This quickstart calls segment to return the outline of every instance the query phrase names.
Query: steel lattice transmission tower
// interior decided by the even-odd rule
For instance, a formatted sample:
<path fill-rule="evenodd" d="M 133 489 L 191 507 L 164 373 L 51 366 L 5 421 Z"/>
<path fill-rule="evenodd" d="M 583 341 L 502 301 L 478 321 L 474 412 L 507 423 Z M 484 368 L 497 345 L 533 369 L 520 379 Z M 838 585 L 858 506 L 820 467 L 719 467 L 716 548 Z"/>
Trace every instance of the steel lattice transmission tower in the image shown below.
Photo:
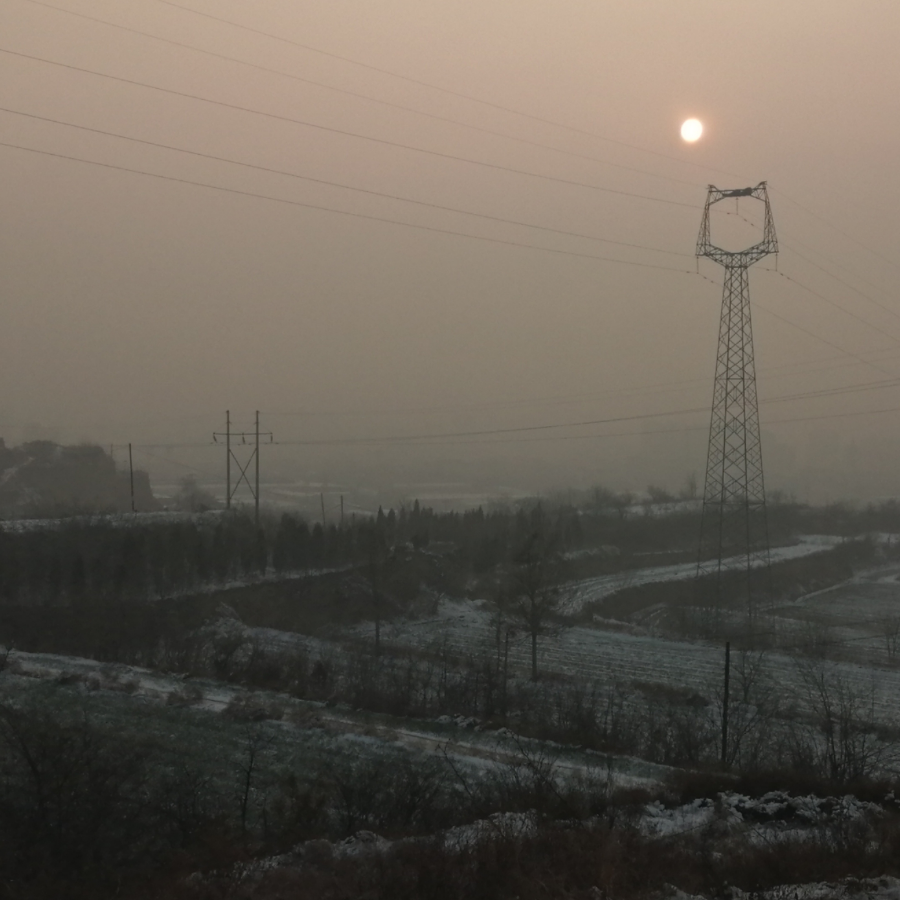
<path fill-rule="evenodd" d="M 748 281 L 748 267 L 779 250 L 765 181 L 756 186 L 726 191 L 709 185 L 695 254 L 709 258 L 724 267 L 725 273 L 703 502 L 697 576 L 716 575 L 716 613 L 721 599 L 721 578 L 730 573 L 742 576 L 747 591 L 747 616 L 754 617 L 756 602 L 751 573 L 757 568 L 767 584 L 770 559 Z M 731 198 L 750 198 L 764 205 L 763 240 L 747 249 L 733 253 L 717 246 L 712 242 L 710 212 L 715 203 Z"/>

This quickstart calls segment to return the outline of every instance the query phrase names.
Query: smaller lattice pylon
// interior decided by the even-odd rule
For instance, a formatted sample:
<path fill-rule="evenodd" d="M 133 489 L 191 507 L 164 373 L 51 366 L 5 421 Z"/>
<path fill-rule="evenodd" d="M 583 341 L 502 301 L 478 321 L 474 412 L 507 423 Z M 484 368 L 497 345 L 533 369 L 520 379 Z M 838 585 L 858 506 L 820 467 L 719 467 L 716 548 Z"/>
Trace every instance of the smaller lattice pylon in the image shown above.
<path fill-rule="evenodd" d="M 760 580 L 767 585 L 770 559 L 749 292 L 748 268 L 768 255 L 779 251 L 766 185 L 765 181 L 756 186 L 726 191 L 709 185 L 696 251 L 698 257 L 706 256 L 724 267 L 725 272 L 703 501 L 697 577 L 716 576 L 715 606 L 718 613 L 723 577 L 732 574 L 741 576 L 746 595 L 747 613 L 752 619 L 757 599 L 755 570 L 760 570 Z M 764 204 L 763 240 L 744 250 L 730 252 L 712 243 L 710 211 L 715 204 L 727 198 L 750 198 Z"/>
<path fill-rule="evenodd" d="M 251 432 L 232 432 L 230 411 L 226 411 L 226 432 L 213 432 L 213 443 L 219 443 L 219 438 L 224 438 L 226 453 L 226 509 L 231 509 L 233 497 L 243 481 L 247 486 L 254 501 L 255 524 L 259 526 L 260 500 L 260 438 L 267 438 L 269 443 L 273 443 L 273 432 L 259 432 L 259 410 L 255 414 L 255 430 Z M 236 439 L 240 437 L 240 443 L 244 445 L 248 444 L 248 436 L 253 449 L 248 459 L 242 463 L 235 454 L 233 447 Z M 237 481 L 232 486 L 231 471 L 232 460 L 236 464 L 239 474 Z M 255 464 L 254 469 L 255 478 L 252 484 L 247 474 L 251 464 Z"/>

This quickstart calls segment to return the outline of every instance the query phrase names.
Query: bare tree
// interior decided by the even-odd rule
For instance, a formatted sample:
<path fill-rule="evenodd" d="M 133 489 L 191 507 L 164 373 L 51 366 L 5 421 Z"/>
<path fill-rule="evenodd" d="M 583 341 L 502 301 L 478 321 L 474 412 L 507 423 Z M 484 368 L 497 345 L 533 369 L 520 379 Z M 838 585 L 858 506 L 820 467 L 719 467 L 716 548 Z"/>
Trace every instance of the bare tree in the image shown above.
<path fill-rule="evenodd" d="M 622 492 L 614 496 L 613 505 L 618 515 L 619 519 L 623 521 L 627 518 L 629 510 L 635 501 L 634 495 L 630 492 Z"/>
<path fill-rule="evenodd" d="M 384 617 L 387 600 L 387 587 L 396 565 L 396 558 L 393 552 L 388 546 L 386 538 L 382 528 L 376 525 L 369 536 L 365 574 L 370 594 L 372 607 L 372 617 L 375 627 L 375 642 L 374 651 L 376 656 L 380 654 L 380 638 L 382 621 Z"/>
<path fill-rule="evenodd" d="M 535 682 L 538 677 L 537 654 L 538 637 L 546 631 L 548 621 L 559 605 L 560 595 L 557 587 L 559 560 L 555 547 L 555 539 L 547 535 L 541 519 L 514 558 L 511 576 L 512 600 L 510 607 L 512 612 L 521 623 L 531 639 L 531 677 Z"/>
<path fill-rule="evenodd" d="M 175 498 L 175 504 L 178 509 L 190 512 L 204 512 L 208 510 L 219 508 L 221 505 L 214 495 L 199 485 L 196 476 L 189 473 L 180 480 L 178 493 Z"/>
<path fill-rule="evenodd" d="M 798 727 L 794 735 L 795 752 L 805 763 L 812 764 L 828 779 L 839 784 L 870 776 L 880 767 L 887 763 L 896 750 L 879 739 L 875 711 L 874 683 L 866 691 L 855 687 L 837 667 L 822 663 L 807 662 L 799 665 L 802 682 L 803 699 L 812 717 L 812 727 L 804 731 Z"/>
<path fill-rule="evenodd" d="M 516 621 L 514 599 L 509 586 L 501 579 L 493 587 L 493 611 L 491 619 L 491 625 L 493 633 L 496 673 L 501 683 L 501 711 L 505 718 L 507 711 L 507 701 L 509 646 L 510 640 L 516 636 Z"/>
<path fill-rule="evenodd" d="M 249 805 L 260 762 L 265 753 L 270 749 L 274 741 L 273 736 L 265 732 L 262 725 L 258 723 L 247 724 L 244 733 L 244 744 L 242 757 L 238 766 L 239 776 L 239 803 L 241 830 L 242 834 L 246 834 Z"/>
<path fill-rule="evenodd" d="M 900 650 L 900 615 L 895 614 L 884 617 L 880 622 L 881 630 L 885 640 L 886 647 L 888 658 L 891 662 L 894 662 Z"/>
<path fill-rule="evenodd" d="M 767 671 L 765 651 L 759 651 L 743 648 L 734 653 L 732 668 L 731 693 L 728 722 L 729 726 L 725 761 L 727 766 L 742 771 L 754 770 L 763 762 L 763 756 L 771 745 L 774 720 L 779 710 L 779 690 Z"/>
<path fill-rule="evenodd" d="M 695 472 L 691 472 L 687 476 L 680 494 L 681 499 L 688 500 L 695 500 L 698 496 L 698 484 L 697 477 Z"/>

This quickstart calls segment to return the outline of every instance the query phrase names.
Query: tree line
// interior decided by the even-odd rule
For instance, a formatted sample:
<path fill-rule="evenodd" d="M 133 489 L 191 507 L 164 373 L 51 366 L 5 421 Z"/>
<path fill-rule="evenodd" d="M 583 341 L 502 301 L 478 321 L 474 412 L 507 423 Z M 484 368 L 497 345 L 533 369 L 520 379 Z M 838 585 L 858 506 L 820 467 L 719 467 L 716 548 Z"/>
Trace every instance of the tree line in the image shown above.
<path fill-rule="evenodd" d="M 622 495 L 596 490 L 579 504 L 532 502 L 511 507 L 440 513 L 416 503 L 371 516 L 351 516 L 343 524 L 310 523 L 296 514 L 264 514 L 258 528 L 244 511 L 210 513 L 177 519 L 106 519 L 74 518 L 23 530 L 10 523 L 0 530 L 0 604 L 69 605 L 155 599 L 180 595 L 211 586 L 299 572 L 370 564 L 372 557 L 399 546 L 445 558 L 459 576 L 488 577 L 523 552 L 537 531 L 552 536 L 554 554 L 567 561 L 567 571 L 575 577 L 656 563 L 655 554 L 665 554 L 668 563 L 677 552 L 687 561 L 695 554 L 700 519 L 696 505 L 676 504 L 664 513 L 623 503 Z M 814 508 L 781 499 L 770 506 L 770 532 L 777 541 L 799 532 L 836 533 L 900 530 L 900 504 L 894 501 L 858 508 L 844 503 Z"/>
<path fill-rule="evenodd" d="M 204 587 L 277 575 L 368 563 L 376 547 L 404 547 L 451 557 L 455 567 L 477 575 L 489 572 L 524 545 L 541 517 L 551 525 L 560 553 L 616 542 L 625 546 L 640 541 L 664 548 L 684 538 L 678 522 L 660 519 L 640 525 L 565 507 L 546 514 L 539 504 L 530 509 L 438 513 L 415 503 L 410 508 L 379 510 L 375 517 L 352 516 L 344 525 L 313 523 L 290 513 L 263 516 L 258 528 L 244 511 L 213 513 L 177 519 L 101 519 L 75 518 L 28 529 L 0 528 L 0 604 L 63 605 L 156 599 L 187 593 Z"/>

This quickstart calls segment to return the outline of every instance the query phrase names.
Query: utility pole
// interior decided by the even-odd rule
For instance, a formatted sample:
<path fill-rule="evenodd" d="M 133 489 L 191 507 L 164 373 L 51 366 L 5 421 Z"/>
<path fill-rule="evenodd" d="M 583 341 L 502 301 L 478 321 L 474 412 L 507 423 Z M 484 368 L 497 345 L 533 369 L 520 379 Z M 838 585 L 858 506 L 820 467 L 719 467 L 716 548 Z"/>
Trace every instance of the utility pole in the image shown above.
<path fill-rule="evenodd" d="M 763 580 L 768 578 L 770 560 L 748 278 L 749 267 L 779 250 L 765 181 L 753 187 L 725 190 L 709 185 L 696 251 L 697 257 L 705 256 L 724 267 L 725 273 L 715 374 L 696 578 L 715 576 L 716 586 L 714 629 L 719 630 L 724 575 L 732 573 L 741 575 L 746 589 L 746 612 L 751 625 L 756 612 L 756 601 L 750 580 L 753 568 L 764 568 Z M 731 253 L 711 243 L 710 207 L 726 198 L 750 198 L 762 203 L 764 220 L 762 240 L 748 249 Z"/>
<path fill-rule="evenodd" d="M 725 659 L 724 688 L 722 714 L 722 735 L 721 762 L 723 767 L 727 767 L 728 714 L 729 700 L 730 664 L 730 642 L 726 642 L 725 649 Z"/>
<path fill-rule="evenodd" d="M 130 487 L 131 509 L 132 513 L 136 512 L 135 506 L 134 485 L 134 476 L 132 452 L 132 445 L 129 441 L 128 447 L 129 455 Z"/>
<path fill-rule="evenodd" d="M 340 527 L 342 531 L 344 527 L 344 496 L 342 493 L 340 496 Z"/>
<path fill-rule="evenodd" d="M 320 491 L 320 499 L 322 520 L 323 532 L 323 536 L 327 526 L 326 523 L 326 513 L 324 501 L 324 493 Z"/>
<path fill-rule="evenodd" d="M 259 525 L 260 478 L 260 437 L 267 438 L 269 443 L 274 443 L 272 432 L 261 432 L 259 426 L 259 410 L 255 414 L 255 428 L 253 432 L 240 432 L 232 433 L 231 426 L 230 411 L 226 411 L 226 432 L 213 432 L 213 442 L 218 443 L 219 438 L 225 437 L 226 455 L 226 509 L 231 509 L 232 500 L 242 483 L 246 484 L 254 500 L 255 524 Z M 249 436 L 253 449 L 249 458 L 242 464 L 232 448 L 232 437 L 240 437 L 242 445 L 247 445 Z M 239 474 L 233 486 L 231 480 L 231 465 L 232 459 L 236 464 Z M 251 463 L 255 463 L 255 478 L 252 484 L 249 478 L 248 473 Z"/>

